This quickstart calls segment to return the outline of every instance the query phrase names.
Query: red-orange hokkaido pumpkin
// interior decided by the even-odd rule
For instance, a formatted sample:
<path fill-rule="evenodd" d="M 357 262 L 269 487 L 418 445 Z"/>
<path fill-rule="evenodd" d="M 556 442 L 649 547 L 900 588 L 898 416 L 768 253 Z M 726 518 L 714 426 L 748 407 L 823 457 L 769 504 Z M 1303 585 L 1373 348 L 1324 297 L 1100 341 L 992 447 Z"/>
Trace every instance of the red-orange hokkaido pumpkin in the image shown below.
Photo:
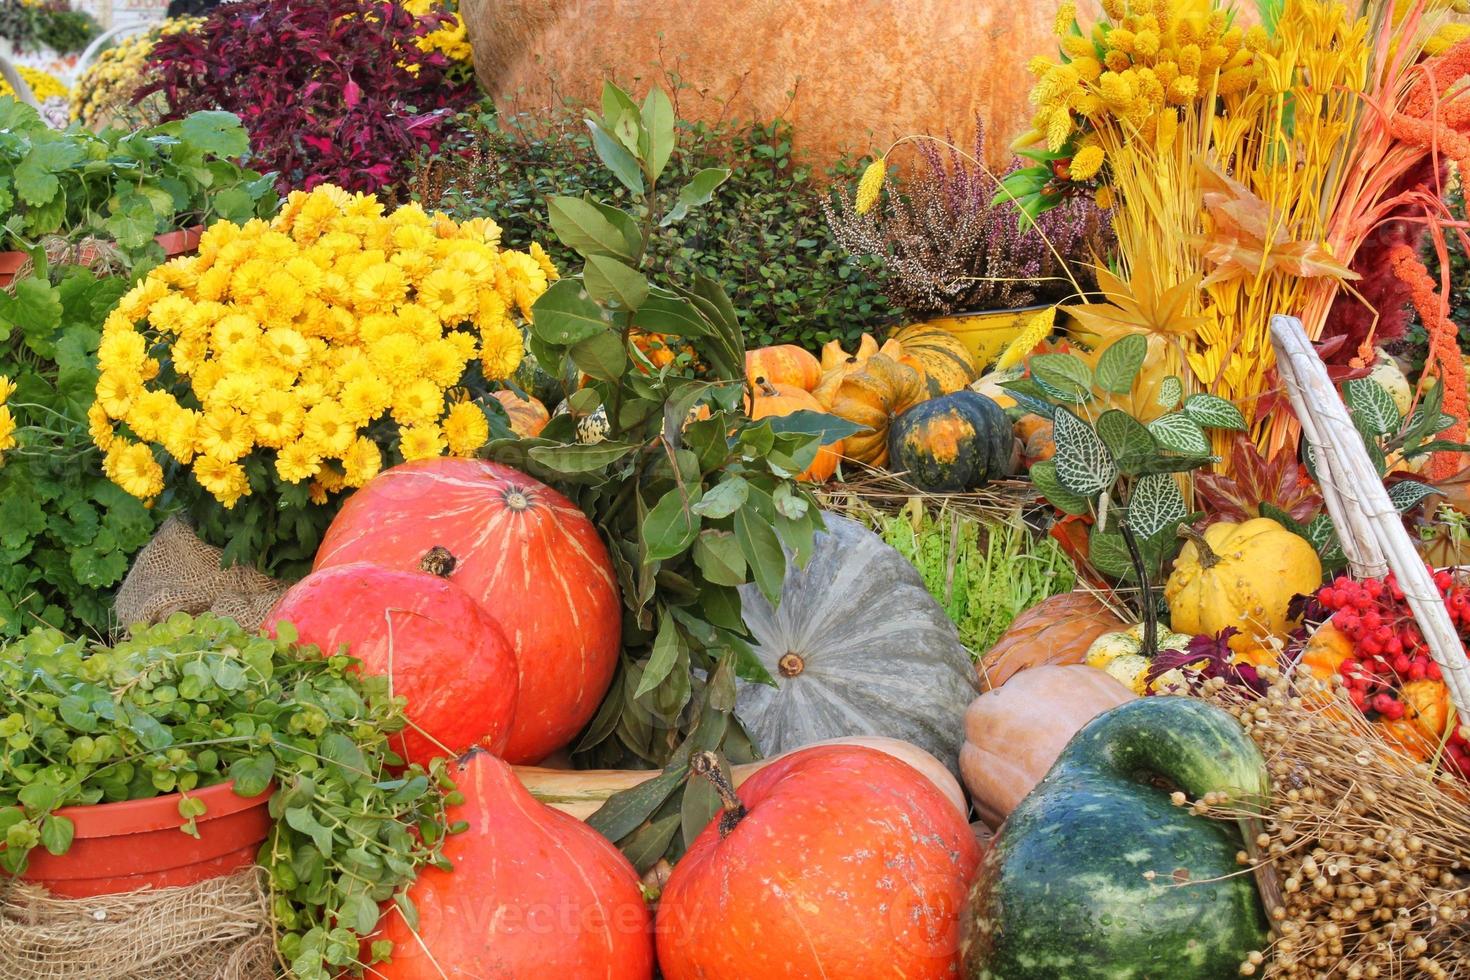
<path fill-rule="evenodd" d="M 924 775 L 893 757 L 865 747 L 830 745 L 796 751 L 750 777 L 737 791 L 746 813 L 722 815 L 705 828 L 675 867 L 660 900 L 657 928 L 659 965 L 666 980 L 808 980 L 868 980 L 878 977 L 936 980 L 958 976 L 959 914 L 982 852 L 965 820 Z"/>
<path fill-rule="evenodd" d="M 411 930 L 396 906 L 389 905 L 375 937 L 394 942 L 391 962 L 374 967 L 371 976 L 392 980 L 649 980 L 653 970 L 651 919 L 634 868 L 613 845 L 588 826 L 533 799 L 505 763 L 485 753 L 475 753 L 453 775 L 466 803 L 449 809 L 449 821 L 467 820 L 469 830 L 446 839 L 444 853 L 454 866 L 453 873 L 427 867 L 408 892 L 420 916 L 417 930 Z"/>
<path fill-rule="evenodd" d="M 498 753 L 510 736 L 518 689 L 517 663 L 508 640 L 497 622 L 457 584 L 428 571 L 397 571 L 361 561 L 313 572 L 290 589 L 266 617 L 268 629 L 283 620 L 294 624 L 301 642 L 314 644 L 330 656 L 345 644 L 366 673 L 388 675 L 393 695 L 405 697 L 409 727 L 394 738 L 394 749 L 409 762 L 427 763 L 436 756 L 456 757 L 478 744 Z"/>
<path fill-rule="evenodd" d="M 519 693 L 510 739 L 502 754 L 511 763 L 534 763 L 567 744 L 594 714 L 614 675 L 620 643 L 621 605 L 609 556 L 591 521 L 566 498 L 518 470 L 482 460 L 437 458 L 410 462 L 385 471 L 349 498 L 325 535 L 314 565 L 319 570 L 359 560 L 400 569 L 414 569 L 430 546 L 443 546 L 458 559 L 450 578 L 484 606 L 509 638 L 519 665 Z"/>

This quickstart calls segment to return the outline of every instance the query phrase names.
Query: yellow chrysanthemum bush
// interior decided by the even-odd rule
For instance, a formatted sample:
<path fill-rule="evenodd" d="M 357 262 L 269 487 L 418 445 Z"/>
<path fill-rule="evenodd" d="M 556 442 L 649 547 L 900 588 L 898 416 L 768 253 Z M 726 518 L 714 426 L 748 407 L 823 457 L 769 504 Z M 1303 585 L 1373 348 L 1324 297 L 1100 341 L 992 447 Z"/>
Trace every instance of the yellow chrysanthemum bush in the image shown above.
<path fill-rule="evenodd" d="M 50 99 L 67 97 L 68 91 L 66 84 L 54 76 L 42 70 L 23 65 L 17 65 L 16 70 L 37 101 L 43 103 Z M 17 95 L 4 79 L 0 77 L 0 97 Z"/>
<path fill-rule="evenodd" d="M 457 0 L 401 0 L 401 5 L 416 17 L 423 18 L 436 17 L 431 30 L 414 42 L 424 52 L 440 52 L 451 61 L 467 65 L 472 61 L 472 49 L 469 42 L 465 23 L 459 12 Z"/>
<path fill-rule="evenodd" d="M 378 199 L 324 184 L 309 192 L 293 191 L 275 220 L 214 224 L 204 235 L 197 255 L 161 265 L 123 297 L 104 323 L 98 354 L 99 381 L 89 419 L 109 477 L 136 498 L 174 497 L 186 506 L 201 537 L 276 575 L 308 564 L 341 491 L 363 485 L 383 468 L 399 461 L 449 454 L 472 455 L 490 436 L 489 391 L 519 368 L 525 346 L 520 321 L 558 273 L 537 245 L 529 253 L 499 248 L 499 227 L 487 218 L 459 223 L 411 204 L 386 214 Z"/>
<path fill-rule="evenodd" d="M 160 92 L 135 101 L 136 94 L 152 81 L 151 55 L 160 38 L 195 32 L 203 25 L 205 19 L 198 17 L 174 17 L 166 20 L 147 31 L 126 37 L 102 52 L 80 76 L 70 95 L 72 118 L 93 129 L 110 124 L 134 129 L 157 124 L 166 112 L 166 102 Z"/>

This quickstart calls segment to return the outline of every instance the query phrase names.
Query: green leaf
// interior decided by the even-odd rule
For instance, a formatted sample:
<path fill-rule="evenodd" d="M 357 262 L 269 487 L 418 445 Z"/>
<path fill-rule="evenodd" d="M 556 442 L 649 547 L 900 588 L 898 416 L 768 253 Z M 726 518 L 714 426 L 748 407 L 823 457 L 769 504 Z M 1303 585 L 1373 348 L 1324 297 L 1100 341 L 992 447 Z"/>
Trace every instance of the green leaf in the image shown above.
<path fill-rule="evenodd" d="M 1034 464 L 1029 471 L 1030 476 L 1037 488 L 1051 505 L 1068 514 L 1082 516 L 1091 513 L 1091 499 L 1074 493 L 1062 486 L 1056 475 L 1055 463 L 1049 460 Z"/>
<path fill-rule="evenodd" d="M 645 190 L 642 169 L 638 160 L 619 137 L 610 132 L 597 121 L 589 119 L 587 123 L 595 150 L 600 160 L 624 187 L 636 195 L 642 195 Z"/>
<path fill-rule="evenodd" d="M 1144 463 L 1158 454 L 1159 448 L 1153 436 L 1143 424 L 1121 410 L 1112 409 L 1103 413 L 1096 421 L 1095 429 L 1098 436 L 1107 448 L 1119 470 L 1126 474 L 1134 475 Z"/>
<path fill-rule="evenodd" d="M 649 294 L 649 284 L 644 275 L 618 259 L 600 255 L 592 255 L 587 258 L 583 278 L 587 292 L 600 303 L 615 303 L 624 310 L 635 311 L 645 302 Z"/>
<path fill-rule="evenodd" d="M 1152 538 L 1165 531 L 1172 533 L 1189 513 L 1182 493 L 1174 477 L 1167 475 L 1148 475 L 1140 478 L 1134 486 L 1128 503 L 1127 524 L 1140 538 Z"/>
<path fill-rule="evenodd" d="M 700 517 L 693 509 L 703 495 L 699 486 L 691 489 L 675 487 L 664 494 L 644 518 L 642 532 L 648 558 L 652 560 L 665 560 L 680 554 L 693 543 L 700 529 Z"/>
<path fill-rule="evenodd" d="M 621 259 L 628 262 L 634 261 L 636 252 L 631 249 L 623 231 L 618 227 L 593 203 L 576 198 L 563 196 L 553 196 L 548 201 L 548 217 L 553 231 L 561 242 L 585 258 L 598 255 Z"/>
<path fill-rule="evenodd" d="M 1171 411 L 1178 407 L 1183 396 L 1183 387 L 1181 379 L 1177 376 L 1171 375 L 1166 377 L 1162 380 L 1156 404 Z"/>
<path fill-rule="evenodd" d="M 80 141 L 57 138 L 49 141 L 35 143 L 14 170 L 13 179 L 16 192 L 25 203 L 35 208 L 53 202 L 61 189 L 60 174 L 83 160 L 85 151 Z"/>
<path fill-rule="evenodd" d="M 683 841 L 686 848 L 692 845 L 695 839 L 723 810 L 722 801 L 710 780 L 701 776 L 691 774 L 684 792 L 680 815 Z M 733 785 L 733 775 L 728 761 L 722 753 L 718 755 L 720 771 L 729 785 Z"/>
<path fill-rule="evenodd" d="M 75 825 L 69 818 L 49 814 L 42 819 L 40 827 L 40 842 L 51 855 L 59 856 L 68 852 L 74 837 Z"/>
<path fill-rule="evenodd" d="M 1054 435 L 1056 450 L 1053 460 L 1059 484 L 1073 493 L 1090 498 L 1111 487 L 1118 476 L 1118 470 L 1104 443 L 1089 425 L 1064 407 L 1058 410 L 1054 418 Z"/>
<path fill-rule="evenodd" d="M 749 492 L 749 483 L 738 474 L 727 474 L 715 487 L 705 493 L 701 499 L 692 508 L 695 513 L 713 519 L 721 519 L 729 516 L 746 504 Z"/>
<path fill-rule="evenodd" d="M 1336 530 L 1329 515 L 1325 512 L 1317 515 L 1306 527 L 1306 537 L 1316 550 L 1324 563 L 1343 557 Z"/>
<path fill-rule="evenodd" d="M 1396 510 L 1400 513 L 1407 513 L 1426 498 L 1441 493 L 1436 488 L 1416 481 L 1406 480 L 1395 483 L 1387 489 L 1388 495 Z"/>
<path fill-rule="evenodd" d="M 747 565 L 739 544 L 733 532 L 710 529 L 704 529 L 694 543 L 693 555 L 696 564 L 707 581 L 717 585 L 735 587 L 747 582 Z"/>
<path fill-rule="evenodd" d="M 620 850 L 640 875 L 645 874 L 656 865 L 659 860 L 664 857 L 681 826 L 681 814 L 676 811 L 659 817 L 642 827 L 620 844 Z"/>
<path fill-rule="evenodd" d="M 1131 390 L 1147 355 L 1147 340 L 1142 334 L 1128 334 L 1108 346 L 1099 357 L 1096 373 L 1096 386 L 1108 392 L 1124 394 Z"/>
<path fill-rule="evenodd" d="M 663 171 L 676 145 L 675 114 L 670 98 L 658 85 L 650 88 L 641 110 L 641 118 L 644 131 L 648 134 L 649 146 L 644 164 L 649 180 L 656 181 Z"/>
<path fill-rule="evenodd" d="M 1032 378 L 1054 398 L 1077 403 L 1088 401 L 1092 397 L 1093 377 L 1092 372 L 1082 360 L 1069 354 L 1040 354 L 1031 358 L 1028 363 Z"/>
<path fill-rule="evenodd" d="M 199 111 L 191 114 L 183 119 L 179 126 L 179 136 L 205 154 L 230 159 L 241 157 L 250 150 L 249 138 L 239 118 L 232 113 L 221 111 Z"/>
<path fill-rule="evenodd" d="M 1012 396 L 1021 410 L 1040 415 L 1048 419 L 1054 418 L 1056 408 L 1047 398 L 1052 397 L 1049 392 L 1036 382 L 1028 378 L 1000 383 L 1000 387 Z"/>
<path fill-rule="evenodd" d="M 659 775 L 630 789 L 614 794 L 586 820 L 587 825 L 611 841 L 621 841 L 634 831 L 668 800 L 683 782 L 688 771 L 687 764 L 673 764 Z"/>
<path fill-rule="evenodd" d="M 621 334 L 611 331 L 605 331 L 580 341 L 571 347 L 569 355 L 578 368 L 591 377 L 602 380 L 617 381 L 626 372 L 628 363 L 627 353 Z"/>
<path fill-rule="evenodd" d="M 601 307 L 589 297 L 580 280 L 562 279 L 553 284 L 537 299 L 532 308 L 532 332 L 545 342 L 562 346 L 570 346 L 610 329 Z"/>
<path fill-rule="evenodd" d="M 1262 501 L 1258 506 L 1260 516 L 1276 521 L 1289 531 L 1304 538 L 1308 538 L 1308 528 L 1285 511 L 1268 501 Z"/>
<path fill-rule="evenodd" d="M 20 330 L 27 339 L 28 346 L 42 357 L 53 357 L 55 352 L 54 335 L 61 323 L 63 308 L 59 292 L 44 279 L 27 278 L 14 283 L 11 288 L 12 295 L 0 289 L 0 326 Z M 0 340 L 10 331 L 0 331 Z"/>
<path fill-rule="evenodd" d="M 1182 412 L 1178 412 L 1162 416 L 1149 424 L 1148 429 L 1162 448 L 1191 456 L 1207 455 L 1210 451 L 1210 445 L 1202 429 L 1192 418 Z"/>
<path fill-rule="evenodd" d="M 818 445 L 829 445 L 864 430 L 864 427 L 834 415 L 802 409 L 784 416 L 772 417 L 765 419 L 774 434 L 797 433 L 819 436 Z"/>
<path fill-rule="evenodd" d="M 675 204 L 660 222 L 660 227 L 666 227 L 684 217 L 690 209 L 707 204 L 716 189 L 728 179 L 730 172 L 727 168 L 706 168 L 697 172 L 685 186 L 681 189 Z"/>
<path fill-rule="evenodd" d="M 1348 380 L 1343 386 L 1343 396 L 1358 426 L 1371 436 L 1386 436 L 1397 433 L 1403 420 L 1391 394 L 1381 385 L 1371 378 Z"/>
<path fill-rule="evenodd" d="M 262 752 L 253 756 L 246 756 L 236 759 L 229 768 L 229 775 L 234 784 L 236 794 L 243 797 L 254 797 L 265 791 L 274 777 L 276 762 L 274 755 L 269 752 Z"/>
<path fill-rule="evenodd" d="M 773 500 L 777 514 L 791 521 L 797 521 L 805 516 L 809 506 L 807 500 L 796 492 L 792 483 L 783 480 L 776 488 L 772 495 Z"/>
<path fill-rule="evenodd" d="M 750 508 L 743 508 L 735 513 L 734 526 L 736 538 L 757 585 L 764 596 L 774 605 L 779 604 L 785 572 L 785 556 L 776 533 L 770 523 L 756 514 L 752 514 Z"/>
<path fill-rule="evenodd" d="M 715 333 L 716 328 L 692 303 L 679 298 L 653 294 L 642 304 L 632 320 L 632 325 L 636 328 L 648 332 L 683 337 L 696 337 L 709 336 Z"/>
<path fill-rule="evenodd" d="M 308 804 L 287 807 L 284 812 L 284 820 L 291 828 L 309 836 L 324 858 L 330 860 L 333 853 L 333 836 L 330 830 L 319 823 L 311 811 Z"/>
<path fill-rule="evenodd" d="M 672 615 L 666 612 L 660 618 L 658 630 L 653 644 L 650 657 L 644 666 L 643 673 L 634 694 L 634 698 L 640 698 L 657 688 L 665 679 L 678 661 L 680 652 L 684 645 Z"/>
<path fill-rule="evenodd" d="M 637 449 L 637 445 L 605 441 L 597 444 L 569 444 L 546 446 L 535 446 L 529 450 L 529 456 L 538 463 L 559 473 L 570 474 L 593 472 L 604 469 Z"/>
<path fill-rule="evenodd" d="M 1099 572 L 1113 579 L 1124 580 L 1136 578 L 1136 572 L 1126 542 L 1121 533 L 1114 531 L 1099 531 L 1095 526 L 1090 534 L 1088 560 Z"/>
<path fill-rule="evenodd" d="M 1235 405 L 1226 399 L 1206 393 L 1197 393 L 1184 400 L 1183 412 L 1201 427 L 1235 431 L 1243 431 L 1246 427 L 1246 421 L 1243 415 Z"/>

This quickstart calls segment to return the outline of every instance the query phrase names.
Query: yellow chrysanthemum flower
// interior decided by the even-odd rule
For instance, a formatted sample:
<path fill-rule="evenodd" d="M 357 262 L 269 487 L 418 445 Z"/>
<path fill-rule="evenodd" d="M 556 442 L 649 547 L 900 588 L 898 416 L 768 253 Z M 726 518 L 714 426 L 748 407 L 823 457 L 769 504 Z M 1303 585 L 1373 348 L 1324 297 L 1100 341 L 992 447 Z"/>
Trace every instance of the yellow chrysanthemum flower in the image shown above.
<path fill-rule="evenodd" d="M 443 433 L 437 424 L 431 423 L 425 425 L 411 426 L 400 429 L 400 452 L 405 461 L 436 457 L 442 455 L 446 447 Z"/>
<path fill-rule="evenodd" d="M 241 497 L 250 493 L 248 479 L 242 466 L 236 462 L 227 461 L 208 455 L 196 457 L 192 467 L 192 472 L 196 480 L 228 509 L 232 509 Z"/>
<path fill-rule="evenodd" d="M 147 445 L 119 440 L 105 456 L 103 464 L 106 475 L 123 490 L 138 499 L 149 500 L 163 491 L 163 472 Z"/>
<path fill-rule="evenodd" d="M 476 292 L 471 278 L 450 268 L 443 268 L 431 272 L 421 283 L 417 292 L 417 300 L 421 305 L 435 313 L 442 323 L 449 324 L 463 323 L 476 308 Z"/>
<path fill-rule="evenodd" d="M 226 461 L 234 461 L 247 453 L 253 443 L 253 435 L 246 416 L 233 408 L 221 406 L 206 411 L 199 425 L 199 447 L 205 453 Z"/>
<path fill-rule="evenodd" d="M 472 402 L 462 401 L 452 405 L 441 424 L 449 452 L 453 455 L 463 457 L 471 456 L 488 441 L 489 435 L 488 421 L 483 411 Z"/>
<path fill-rule="evenodd" d="M 555 281 L 560 278 L 559 272 L 551 258 L 539 242 L 532 242 L 529 249 L 529 254 L 542 269 L 548 281 Z"/>
<path fill-rule="evenodd" d="M 381 469 L 382 457 L 380 448 L 371 440 L 360 435 L 341 458 L 344 469 L 344 481 L 346 486 L 354 488 L 361 487 L 374 477 Z"/>
<path fill-rule="evenodd" d="M 419 378 L 395 390 L 392 407 L 392 417 L 402 426 L 417 426 L 433 422 L 438 418 L 442 410 L 444 399 L 442 389 L 426 378 Z"/>
<path fill-rule="evenodd" d="M 293 483 L 313 478 L 321 466 L 321 456 L 316 447 L 306 440 L 299 440 L 281 448 L 276 457 L 276 472 L 282 480 Z"/>
<path fill-rule="evenodd" d="M 18 444 L 14 434 L 17 428 L 16 423 L 9 407 L 4 405 L 0 405 L 0 453 L 13 448 Z M 1 466 L 4 461 L 0 461 Z"/>
<path fill-rule="evenodd" d="M 355 435 L 355 429 L 350 425 L 342 406 L 333 401 L 324 401 L 310 408 L 305 414 L 302 431 L 302 441 L 314 447 L 319 456 L 339 456 L 349 448 Z"/>
<path fill-rule="evenodd" d="M 520 365 L 524 355 L 524 341 L 519 331 L 512 327 L 503 327 L 486 331 L 482 336 L 481 359 L 483 371 L 487 380 L 504 380 L 513 376 Z"/>

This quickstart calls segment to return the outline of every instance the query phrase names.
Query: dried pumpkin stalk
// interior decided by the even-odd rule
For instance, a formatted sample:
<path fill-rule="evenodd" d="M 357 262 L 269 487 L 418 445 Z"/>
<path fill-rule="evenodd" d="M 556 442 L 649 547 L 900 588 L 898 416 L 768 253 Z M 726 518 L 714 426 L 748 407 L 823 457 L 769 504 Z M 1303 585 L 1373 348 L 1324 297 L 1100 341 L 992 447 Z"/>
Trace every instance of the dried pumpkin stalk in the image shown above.
<path fill-rule="evenodd" d="M 1327 976 L 1351 978 L 1460 977 L 1470 975 L 1470 797 L 1465 784 L 1401 754 L 1335 690 L 1316 679 L 1272 673 L 1272 683 L 1264 697 L 1212 680 L 1203 695 L 1237 717 L 1268 760 L 1273 797 L 1261 805 L 1211 794 L 1193 802 L 1176 793 L 1175 802 L 1217 819 L 1238 820 L 1262 813 L 1264 827 L 1251 848 L 1262 856 L 1256 865 L 1243 850 L 1240 863 L 1279 884 L 1280 902 L 1267 902 L 1275 940 L 1267 950 L 1253 951 L 1240 967 L 1241 975 L 1298 980 Z"/>

